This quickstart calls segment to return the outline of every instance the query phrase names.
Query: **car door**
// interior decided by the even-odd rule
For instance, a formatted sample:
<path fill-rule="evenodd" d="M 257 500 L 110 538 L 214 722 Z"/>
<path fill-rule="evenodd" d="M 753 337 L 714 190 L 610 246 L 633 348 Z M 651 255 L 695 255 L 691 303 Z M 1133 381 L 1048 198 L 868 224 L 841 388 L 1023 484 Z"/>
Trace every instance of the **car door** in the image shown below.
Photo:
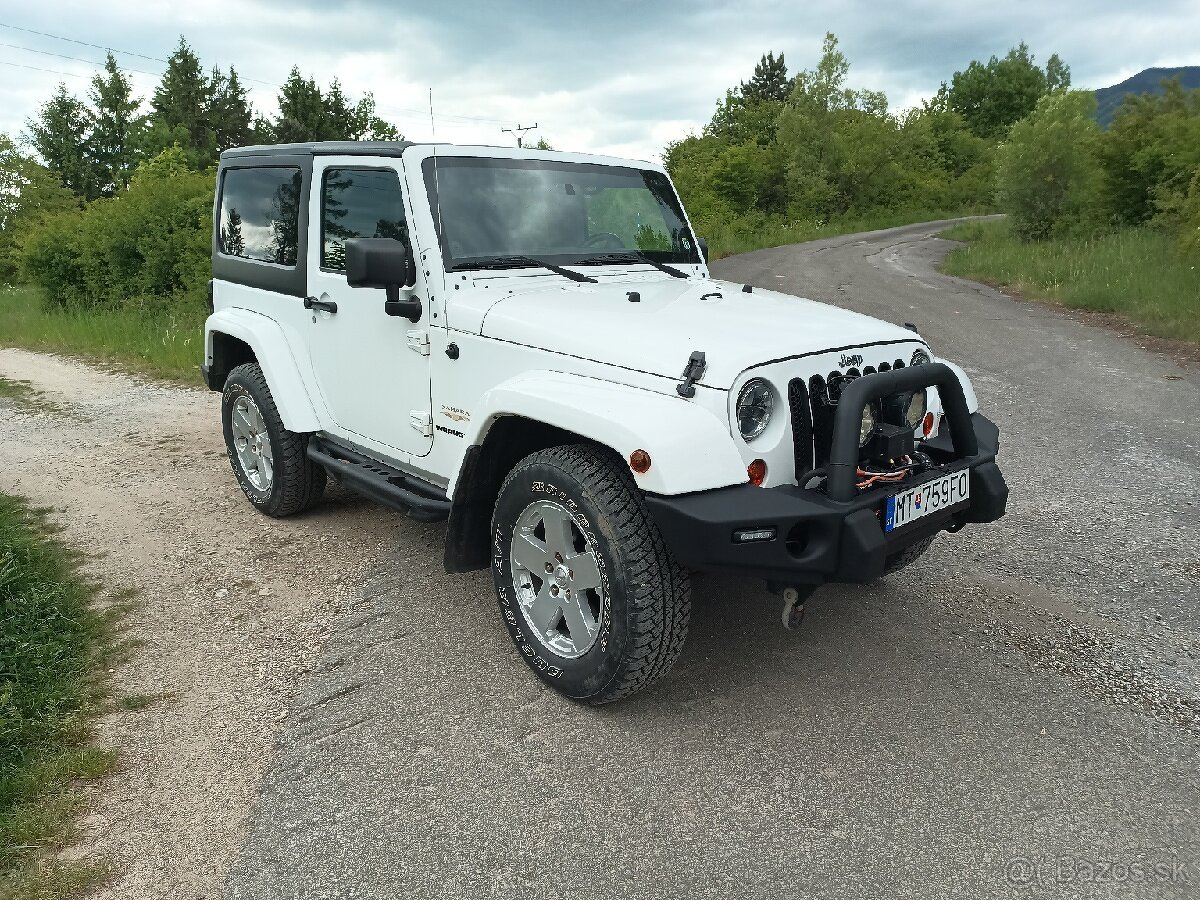
<path fill-rule="evenodd" d="M 313 240 L 309 242 L 309 291 L 320 304 L 311 310 L 309 347 L 315 378 L 331 418 L 349 438 L 369 448 L 375 446 L 417 456 L 427 455 L 432 446 L 429 340 L 426 320 L 414 324 L 405 318 L 389 316 L 384 312 L 385 292 L 381 289 L 352 288 L 346 283 L 344 240 L 356 237 L 406 237 L 411 216 L 398 165 L 365 164 L 360 157 L 316 157 L 314 165 L 310 208 Z M 427 298 L 424 272 L 418 272 L 416 294 Z"/>

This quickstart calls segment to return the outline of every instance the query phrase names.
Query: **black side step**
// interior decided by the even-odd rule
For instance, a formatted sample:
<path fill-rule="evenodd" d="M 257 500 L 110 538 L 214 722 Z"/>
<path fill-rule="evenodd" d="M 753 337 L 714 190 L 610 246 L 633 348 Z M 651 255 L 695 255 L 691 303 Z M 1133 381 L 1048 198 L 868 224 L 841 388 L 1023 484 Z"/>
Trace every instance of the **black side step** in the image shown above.
<path fill-rule="evenodd" d="M 452 503 L 441 490 L 415 477 L 391 468 L 346 447 L 314 437 L 309 442 L 307 456 L 328 471 L 333 477 L 360 493 L 382 504 L 404 512 L 421 521 L 438 521 L 448 518 Z"/>

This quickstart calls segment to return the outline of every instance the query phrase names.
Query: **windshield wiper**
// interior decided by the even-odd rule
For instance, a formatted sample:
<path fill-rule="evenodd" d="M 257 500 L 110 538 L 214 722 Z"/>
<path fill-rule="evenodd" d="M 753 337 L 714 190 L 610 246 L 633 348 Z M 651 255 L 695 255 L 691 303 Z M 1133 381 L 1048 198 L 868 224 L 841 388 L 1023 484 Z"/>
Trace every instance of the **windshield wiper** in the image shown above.
<path fill-rule="evenodd" d="M 477 259 L 452 266 L 450 270 L 479 269 L 500 269 L 517 268 L 530 265 L 541 267 L 576 282 L 598 283 L 596 278 L 529 256 L 518 255 L 516 256 L 500 256 Z"/>
<path fill-rule="evenodd" d="M 654 267 L 673 277 L 687 279 L 688 275 L 680 270 L 671 266 L 658 261 L 639 251 L 633 250 L 628 250 L 623 252 L 598 255 L 581 260 L 579 264 L 599 264 L 607 262 L 634 261 L 641 261 Z"/>

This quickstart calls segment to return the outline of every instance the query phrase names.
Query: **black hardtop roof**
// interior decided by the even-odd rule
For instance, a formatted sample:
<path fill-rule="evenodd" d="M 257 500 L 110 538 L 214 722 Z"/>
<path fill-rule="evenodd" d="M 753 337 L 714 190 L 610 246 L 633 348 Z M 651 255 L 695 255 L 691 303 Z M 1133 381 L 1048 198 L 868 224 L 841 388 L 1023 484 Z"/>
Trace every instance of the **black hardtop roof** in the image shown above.
<path fill-rule="evenodd" d="M 221 161 L 253 157 L 291 156 L 308 155 L 353 155 L 397 157 L 416 142 L 400 141 L 323 141 L 285 144 L 257 145 L 233 148 L 221 152 Z"/>

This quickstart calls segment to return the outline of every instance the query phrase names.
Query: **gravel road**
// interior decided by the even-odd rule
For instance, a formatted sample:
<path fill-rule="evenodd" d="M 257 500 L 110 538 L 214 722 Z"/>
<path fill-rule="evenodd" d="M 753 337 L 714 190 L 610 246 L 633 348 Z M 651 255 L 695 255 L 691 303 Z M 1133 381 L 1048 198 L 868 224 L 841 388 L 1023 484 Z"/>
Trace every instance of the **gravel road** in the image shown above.
<path fill-rule="evenodd" d="M 53 507 L 98 576 L 143 591 L 129 627 L 146 646 L 115 677 L 124 690 L 168 694 L 168 701 L 105 722 L 104 740 L 125 750 L 124 770 L 102 789 L 75 853 L 107 855 L 119 868 L 110 896 L 219 898 L 606 897 L 1200 897 L 1200 490 L 1200 451 L 1188 425 L 1200 420 L 1200 375 L 1102 328 L 933 271 L 948 245 L 932 223 L 748 254 L 714 264 L 718 276 L 783 290 L 918 326 L 936 350 L 964 364 L 1003 435 L 1001 463 L 1013 489 L 1008 518 L 937 542 L 924 565 L 871 586 L 822 588 L 796 634 L 779 628 L 777 602 L 755 582 L 699 577 L 689 643 L 679 664 L 661 685 L 610 709 L 579 709 L 546 692 L 523 668 L 495 614 L 488 574 L 449 577 L 440 570 L 443 525 L 414 523 L 338 493 L 308 516 L 282 523 L 262 519 L 239 496 L 221 449 L 215 396 L 138 382 L 23 351 L 0 350 L 0 375 L 31 380 L 59 412 L 8 412 L 0 440 L 0 486 Z"/>

